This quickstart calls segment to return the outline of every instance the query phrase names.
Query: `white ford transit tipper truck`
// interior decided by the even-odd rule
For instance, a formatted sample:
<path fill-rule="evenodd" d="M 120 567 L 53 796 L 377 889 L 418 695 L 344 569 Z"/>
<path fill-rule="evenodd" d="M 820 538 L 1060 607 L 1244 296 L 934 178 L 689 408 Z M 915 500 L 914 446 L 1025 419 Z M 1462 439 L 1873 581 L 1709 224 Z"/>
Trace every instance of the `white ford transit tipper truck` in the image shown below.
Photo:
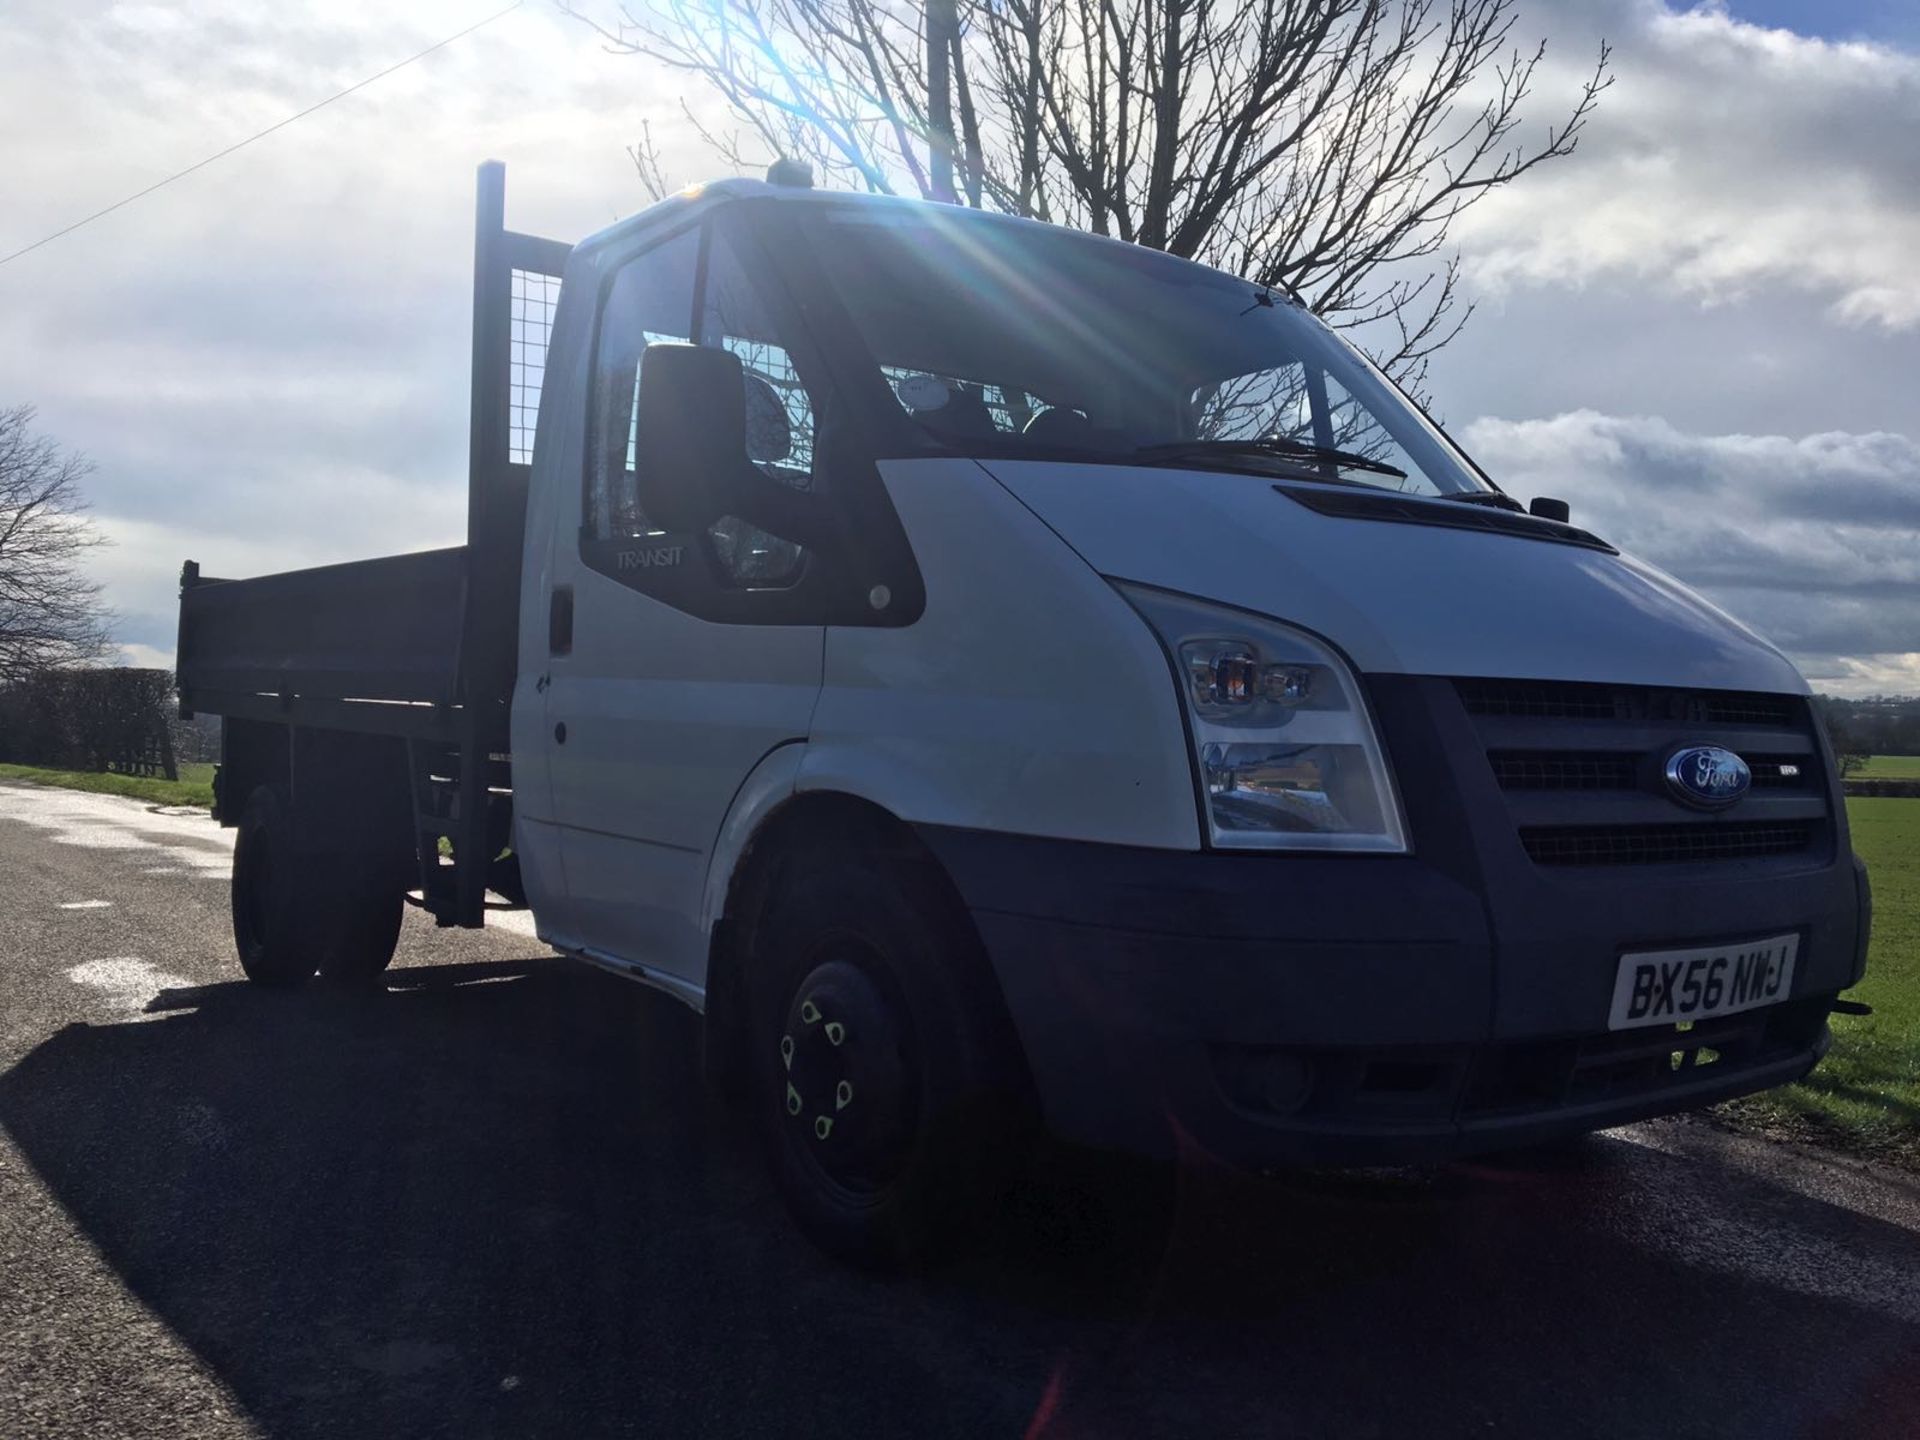
<path fill-rule="evenodd" d="M 489 889 L 527 905 L 553 948 L 661 988 L 704 1015 L 708 1069 L 764 1129 L 772 1171 L 804 1229 L 834 1252 L 875 1262 L 912 1256 L 954 1234 L 1010 1174 L 1024 1118 L 1086 1145 L 1261 1165 L 1419 1161 L 1549 1140 L 1774 1086 L 1808 1073 L 1864 964 L 1869 904 L 1831 756 L 1799 673 L 1774 647 L 1672 579 L 1568 522 L 1564 504 L 1512 501 L 1382 374 L 1291 297 L 1164 254 L 1040 224 L 893 199 L 814 192 L 797 176 L 693 188 L 572 248 L 503 229 L 503 171 L 482 169 L 476 267 L 468 544 L 241 581 L 184 572 L 177 665 L 183 708 L 225 716 L 217 816 L 235 827 L 233 925 L 245 974 L 264 985 L 371 980 L 389 963 L 407 901 L 447 924 L 480 925 Z"/>

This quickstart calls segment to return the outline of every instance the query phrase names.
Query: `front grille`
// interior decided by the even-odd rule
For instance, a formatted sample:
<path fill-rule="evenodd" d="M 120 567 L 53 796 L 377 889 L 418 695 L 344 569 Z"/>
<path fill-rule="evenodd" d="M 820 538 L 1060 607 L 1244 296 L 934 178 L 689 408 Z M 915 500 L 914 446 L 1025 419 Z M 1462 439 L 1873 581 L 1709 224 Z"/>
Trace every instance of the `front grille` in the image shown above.
<path fill-rule="evenodd" d="M 1572 682 L 1471 678 L 1452 682 L 1463 707 L 1486 749 L 1487 765 L 1526 855 L 1539 866 L 1619 866 L 1763 860 L 1817 850 L 1832 836 L 1827 784 L 1810 707 L 1802 696 Z M 1745 759 L 1754 780 L 1748 794 L 1725 809 L 1708 812 L 1691 806 L 1663 777 L 1669 756 L 1688 745 L 1718 745 Z"/>
<path fill-rule="evenodd" d="M 1744 755 L 1752 773 L 1754 787 L 1773 789 L 1808 789 L 1815 775 L 1811 756 Z"/>
<path fill-rule="evenodd" d="M 1459 682 L 1460 696 L 1470 714 L 1548 719 L 1634 719 L 1629 693 L 1595 685 L 1479 680 Z"/>
<path fill-rule="evenodd" d="M 1743 725 L 1795 727 L 1804 706 L 1799 697 L 1725 691 L 1685 691 L 1572 682 L 1546 682 L 1474 679 L 1457 682 L 1460 694 L 1469 714 L 1567 720 L 1670 721 L 1709 725 Z"/>
<path fill-rule="evenodd" d="M 1642 757 L 1630 752 L 1564 752 L 1519 750 L 1490 751 L 1487 759 L 1502 790 L 1632 790 L 1640 784 Z M 1811 756 L 1745 755 L 1755 787 L 1783 791 L 1805 791 L 1811 787 L 1814 774 Z"/>
<path fill-rule="evenodd" d="M 1496 779 L 1503 789 L 1587 790 L 1630 789 L 1636 784 L 1637 758 L 1633 753 L 1498 751 L 1488 754 Z"/>
<path fill-rule="evenodd" d="M 1544 827 L 1523 828 L 1519 833 L 1525 850 L 1536 863 L 1546 865 L 1606 865 L 1680 863 L 1739 859 L 1790 854 L 1809 849 L 1815 832 L 1810 824 L 1794 822 Z"/>
<path fill-rule="evenodd" d="M 1704 719 L 1708 724 L 1788 726 L 1794 723 L 1795 715 L 1802 703 L 1793 697 L 1752 694 L 1727 693 L 1706 695 Z"/>

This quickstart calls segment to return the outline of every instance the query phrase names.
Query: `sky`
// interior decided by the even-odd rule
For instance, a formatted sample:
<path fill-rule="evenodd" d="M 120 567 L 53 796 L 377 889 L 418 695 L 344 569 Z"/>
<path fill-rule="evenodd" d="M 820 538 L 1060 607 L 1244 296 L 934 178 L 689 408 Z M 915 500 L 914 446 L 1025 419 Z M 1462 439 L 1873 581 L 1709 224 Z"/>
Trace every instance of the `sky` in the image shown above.
<path fill-rule="evenodd" d="M 1455 232 L 1475 317 L 1429 377 L 1437 412 L 1505 489 L 1567 498 L 1578 521 L 1690 583 L 1787 649 L 1819 690 L 1920 693 L 1920 144 L 1920 4 L 1912 0 L 1734 0 L 1692 8 L 1653 0 L 1520 0 L 1520 31 L 1550 42 L 1532 113 L 1542 125 L 1567 102 L 1604 36 L 1618 75 L 1574 158 L 1540 168 L 1475 211 Z M 596 36 L 537 0 L 501 20 L 234 155 L 0 269 L 0 404 L 34 403 L 42 431 L 91 457 L 94 517 L 113 544 L 95 555 L 128 663 L 170 663 L 180 561 L 234 576 L 457 542 L 463 533 L 472 179 L 480 159 L 506 160 L 511 227 L 576 240 L 646 203 L 623 148 L 647 125 L 676 177 L 718 173 L 679 112 L 710 103 L 693 83 L 604 50 Z M 10 0 L 0 12 L 0 124 L 10 168 L 0 222 L 3 255 L 497 11 L 504 0 L 111 3 L 107 0 Z"/>

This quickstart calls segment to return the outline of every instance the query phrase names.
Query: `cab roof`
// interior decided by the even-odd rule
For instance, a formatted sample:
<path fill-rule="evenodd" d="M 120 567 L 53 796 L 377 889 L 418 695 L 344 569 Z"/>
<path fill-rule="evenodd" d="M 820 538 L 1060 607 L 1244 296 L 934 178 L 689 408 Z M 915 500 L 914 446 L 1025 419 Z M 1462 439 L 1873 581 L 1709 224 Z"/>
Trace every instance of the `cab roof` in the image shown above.
<path fill-rule="evenodd" d="M 1047 222 L 964 206 L 943 204 L 914 197 L 848 190 L 830 190 L 738 176 L 693 184 L 583 239 L 575 251 L 592 257 L 609 248 L 620 248 L 631 238 L 678 217 L 745 200 L 797 206 L 859 207 L 886 210 L 911 210 L 938 216 L 949 223 L 1030 228 L 1056 234 L 1071 235 L 1090 244 L 1134 248 L 1129 242 Z"/>

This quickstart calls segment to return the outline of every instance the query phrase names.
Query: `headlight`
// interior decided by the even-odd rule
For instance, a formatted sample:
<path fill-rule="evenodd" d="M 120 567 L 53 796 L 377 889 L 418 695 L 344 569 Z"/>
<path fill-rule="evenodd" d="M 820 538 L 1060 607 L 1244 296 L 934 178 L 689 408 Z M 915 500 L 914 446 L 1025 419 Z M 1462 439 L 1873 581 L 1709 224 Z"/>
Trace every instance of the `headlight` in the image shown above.
<path fill-rule="evenodd" d="M 1280 622 L 1159 590 L 1116 582 L 1116 587 L 1157 632 L 1173 662 L 1190 729 L 1211 839 L 1215 847 L 1405 852 L 1405 831 L 1389 770 L 1355 678 L 1343 660 L 1322 641 Z"/>

